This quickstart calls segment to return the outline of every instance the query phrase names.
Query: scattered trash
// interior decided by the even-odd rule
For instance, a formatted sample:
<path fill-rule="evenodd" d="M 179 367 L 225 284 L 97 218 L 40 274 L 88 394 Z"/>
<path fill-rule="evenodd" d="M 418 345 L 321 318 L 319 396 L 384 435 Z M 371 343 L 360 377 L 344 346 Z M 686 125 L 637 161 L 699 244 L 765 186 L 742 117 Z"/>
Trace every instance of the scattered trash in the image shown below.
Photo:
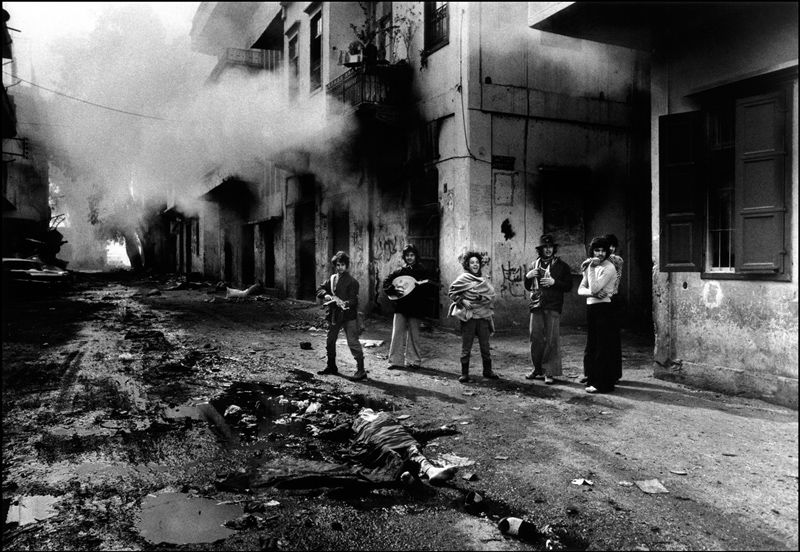
<path fill-rule="evenodd" d="M 311 342 L 303 341 L 304 342 L 300 342 L 300 348 L 304 350 L 311 350 L 312 348 L 312 344 Z"/>
<path fill-rule="evenodd" d="M 381 340 L 359 340 L 362 345 L 366 348 L 379 347 L 383 345 L 384 345 L 385 341 Z"/>
<path fill-rule="evenodd" d="M 467 481 L 474 481 L 478 480 L 478 475 L 473 472 L 466 472 L 461 475 L 461 478 Z"/>
<path fill-rule="evenodd" d="M 628 487 L 632 487 L 634 484 L 632 482 L 626 481 L 619 481 L 618 484 L 619 486 Z"/>
<path fill-rule="evenodd" d="M 242 290 L 226 287 L 226 294 L 225 298 L 228 300 L 233 300 L 237 301 L 248 298 L 250 296 L 259 288 L 259 284 L 254 284 L 244 290 Z"/>
<path fill-rule="evenodd" d="M 471 407 L 472 410 L 479 411 L 481 410 L 481 407 Z"/>
<path fill-rule="evenodd" d="M 563 529 L 557 527 L 551 524 L 548 524 L 541 528 L 540 532 L 542 536 L 546 537 L 545 548 L 548 550 L 563 550 L 566 548 L 562 541 L 564 533 Z"/>
<path fill-rule="evenodd" d="M 535 525 L 519 518 L 513 517 L 506 517 L 499 520 L 498 527 L 502 533 L 510 535 L 517 536 L 521 539 L 526 540 L 533 540 L 540 534 Z"/>
<path fill-rule="evenodd" d="M 485 506 L 483 496 L 477 492 L 471 491 L 464 497 L 464 505 L 465 509 L 468 513 L 475 514 L 480 513 Z"/>
<path fill-rule="evenodd" d="M 731 457 L 735 457 L 738 455 L 734 453 L 723 452 L 722 455 L 724 456 Z"/>
<path fill-rule="evenodd" d="M 16 497 L 9 506 L 5 524 L 16 524 L 22 526 L 46 519 L 55 515 L 57 511 L 52 507 L 61 499 L 48 495 L 42 496 L 28 496 Z"/>
<path fill-rule="evenodd" d="M 265 506 L 272 507 L 279 506 L 280 504 L 281 503 L 275 500 L 271 500 L 267 502 L 266 501 Z"/>
<path fill-rule="evenodd" d="M 135 358 L 133 354 L 129 353 L 120 353 L 118 357 L 119 360 L 125 362 L 129 362 L 134 360 Z"/>
<path fill-rule="evenodd" d="M 410 418 L 411 416 L 407 414 L 402 414 L 404 415 L 399 415 L 395 417 L 398 420 L 404 420 Z"/>
<path fill-rule="evenodd" d="M 467 425 L 471 422 L 467 421 L 462 421 L 461 420 L 460 425 Z"/>
<path fill-rule="evenodd" d="M 476 393 L 472 391 L 465 391 L 461 393 L 463 394 L 461 395 L 470 396 L 474 396 Z"/>
<path fill-rule="evenodd" d="M 572 479 L 571 484 L 581 486 L 579 485 L 584 485 L 593 486 L 593 481 L 591 480 L 586 479 L 582 478 Z"/>
<path fill-rule="evenodd" d="M 241 413 L 242 409 L 238 405 L 232 404 L 228 406 L 224 412 L 223 417 L 226 418 L 232 416 L 234 416 Z"/>
<path fill-rule="evenodd" d="M 500 455 L 496 455 L 494 458 L 494 459 L 499 460 L 508 460 L 509 458 L 508 456 Z"/>
<path fill-rule="evenodd" d="M 651 494 L 660 493 L 667 493 L 669 492 L 661 483 L 658 479 L 649 479 L 651 480 L 634 481 L 634 484 L 642 490 L 643 492 Z"/>
<path fill-rule="evenodd" d="M 450 453 L 446 453 L 441 455 L 440 456 L 441 460 L 445 461 L 447 464 L 459 467 L 466 467 L 474 465 L 476 461 Z"/>
<path fill-rule="evenodd" d="M 678 469 L 670 469 L 669 471 L 674 474 L 679 475 L 687 475 L 688 473 L 687 471 Z"/>

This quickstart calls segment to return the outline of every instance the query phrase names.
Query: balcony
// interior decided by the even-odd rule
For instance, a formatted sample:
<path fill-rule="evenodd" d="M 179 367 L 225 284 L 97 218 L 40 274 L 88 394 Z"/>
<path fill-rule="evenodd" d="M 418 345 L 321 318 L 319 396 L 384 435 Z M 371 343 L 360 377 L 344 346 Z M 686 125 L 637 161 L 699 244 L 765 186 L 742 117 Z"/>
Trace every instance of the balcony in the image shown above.
<path fill-rule="evenodd" d="M 399 106 L 407 103 L 410 98 L 411 69 L 407 64 L 365 66 L 364 64 L 352 68 L 342 75 L 329 83 L 327 87 L 328 98 L 339 104 L 352 106 L 357 109 L 364 108 L 386 106 Z"/>
<path fill-rule="evenodd" d="M 283 54 L 281 50 L 248 49 L 234 48 L 225 48 L 219 56 L 219 59 L 209 78 L 211 80 L 216 80 L 223 71 L 232 66 L 241 66 L 269 71 L 276 71 L 281 66 Z"/>

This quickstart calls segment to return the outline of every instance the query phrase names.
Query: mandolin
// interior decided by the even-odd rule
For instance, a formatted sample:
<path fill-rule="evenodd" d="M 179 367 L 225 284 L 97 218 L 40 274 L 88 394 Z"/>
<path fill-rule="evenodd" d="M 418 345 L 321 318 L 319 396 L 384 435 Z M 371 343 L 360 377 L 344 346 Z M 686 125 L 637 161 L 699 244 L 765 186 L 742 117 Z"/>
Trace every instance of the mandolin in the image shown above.
<path fill-rule="evenodd" d="M 387 297 L 391 300 L 397 300 L 411 293 L 417 286 L 428 283 L 434 283 L 427 279 L 423 280 L 417 280 L 411 276 L 406 275 L 402 275 L 397 277 L 392 281 L 392 285 L 395 287 L 396 293 L 394 296 L 387 293 Z"/>

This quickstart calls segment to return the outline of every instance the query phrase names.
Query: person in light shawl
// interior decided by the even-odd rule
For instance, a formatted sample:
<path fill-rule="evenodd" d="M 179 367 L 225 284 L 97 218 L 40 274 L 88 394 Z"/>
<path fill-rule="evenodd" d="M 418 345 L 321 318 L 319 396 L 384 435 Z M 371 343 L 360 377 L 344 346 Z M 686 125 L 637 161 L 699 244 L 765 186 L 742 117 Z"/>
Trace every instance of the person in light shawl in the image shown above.
<path fill-rule="evenodd" d="M 465 270 L 450 286 L 448 294 L 452 302 L 448 315 L 456 317 L 459 321 L 462 336 L 461 369 L 460 383 L 467 383 L 472 381 L 469 377 L 469 368 L 471 352 L 475 336 L 477 336 L 483 364 L 483 377 L 496 380 L 499 376 L 492 371 L 492 364 L 490 353 L 489 337 L 494 333 L 493 305 L 496 294 L 492 284 L 481 275 L 482 254 L 471 251 L 465 254 L 462 265 Z"/>

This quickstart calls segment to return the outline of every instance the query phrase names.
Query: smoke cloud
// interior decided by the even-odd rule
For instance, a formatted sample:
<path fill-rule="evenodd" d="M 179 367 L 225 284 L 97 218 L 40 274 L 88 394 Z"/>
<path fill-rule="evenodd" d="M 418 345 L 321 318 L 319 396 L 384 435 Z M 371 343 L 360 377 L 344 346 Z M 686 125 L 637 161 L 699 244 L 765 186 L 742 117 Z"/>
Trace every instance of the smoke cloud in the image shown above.
<path fill-rule="evenodd" d="M 206 82 L 216 58 L 191 51 L 189 34 L 172 38 L 151 5 L 139 3 L 125 5 L 108 5 L 92 30 L 80 36 L 62 38 L 52 44 L 47 63 L 35 66 L 31 82 L 112 110 L 33 88 L 27 93 L 39 95 L 37 121 L 20 129 L 51 153 L 56 170 L 51 171 L 51 181 L 59 195 L 54 213 L 67 212 L 70 227 L 69 238 L 76 253 L 96 239 L 91 217 L 128 219 L 132 225 L 145 214 L 140 210 L 150 204 L 173 200 L 187 215 L 199 212 L 198 196 L 208 189 L 206 175 L 235 176 L 258 183 L 263 177 L 263 160 L 273 158 L 288 150 L 298 150 L 311 154 L 310 158 L 324 160 L 316 169 L 324 183 L 350 180 L 345 168 L 325 161 L 351 137 L 353 120 L 326 117 L 322 101 L 298 107 L 286 98 L 285 84 L 279 75 L 263 71 L 252 73 L 236 69 L 226 71 L 218 82 Z"/>

